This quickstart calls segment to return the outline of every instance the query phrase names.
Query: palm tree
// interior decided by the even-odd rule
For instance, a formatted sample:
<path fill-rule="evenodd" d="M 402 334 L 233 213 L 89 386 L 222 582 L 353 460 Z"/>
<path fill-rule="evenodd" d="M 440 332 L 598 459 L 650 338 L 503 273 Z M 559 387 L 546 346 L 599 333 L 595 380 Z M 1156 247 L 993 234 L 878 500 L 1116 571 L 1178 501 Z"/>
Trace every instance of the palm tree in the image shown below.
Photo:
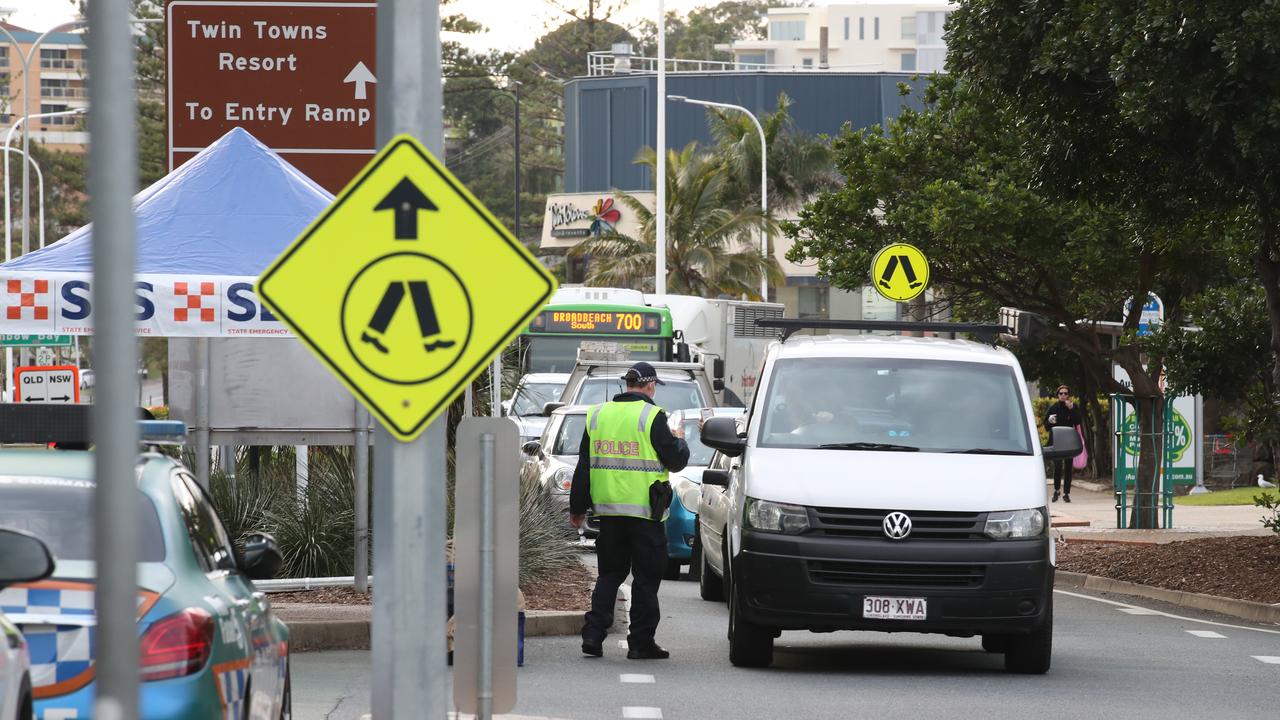
<path fill-rule="evenodd" d="M 727 209 L 721 199 L 728 172 L 717 158 L 697 151 L 697 142 L 692 142 L 679 152 L 669 150 L 667 166 L 667 282 L 668 292 L 706 297 L 726 296 L 759 299 L 760 276 L 766 273 L 772 283 L 781 283 L 784 278 L 776 260 L 748 244 L 747 239 L 755 236 L 762 223 L 770 237 L 777 232 L 777 225 L 763 216 L 759 208 Z M 656 216 L 643 202 L 628 193 L 618 192 L 617 196 L 640 221 L 640 238 L 613 233 L 586 240 L 571 251 L 573 255 L 590 257 L 585 281 L 588 285 L 638 288 L 652 293 L 654 285 Z M 643 148 L 635 162 L 656 169 L 657 155 L 652 148 Z"/>
<path fill-rule="evenodd" d="M 781 211 L 795 209 L 820 192 L 836 188 L 839 180 L 830 146 L 821 139 L 797 130 L 789 114 L 792 99 L 780 92 L 776 111 L 760 118 L 768 149 L 769 208 Z M 759 203 L 760 152 L 759 135 L 752 120 L 740 112 L 709 108 L 708 123 L 715 145 L 714 153 L 730 172 L 721 198 L 725 205 L 733 207 Z"/>

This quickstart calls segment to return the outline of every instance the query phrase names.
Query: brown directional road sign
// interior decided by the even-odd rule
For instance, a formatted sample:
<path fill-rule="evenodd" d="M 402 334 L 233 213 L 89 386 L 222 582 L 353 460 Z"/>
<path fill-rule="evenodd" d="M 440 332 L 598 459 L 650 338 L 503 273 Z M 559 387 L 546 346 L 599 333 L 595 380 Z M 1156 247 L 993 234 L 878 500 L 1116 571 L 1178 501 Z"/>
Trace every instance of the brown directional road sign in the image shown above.
<path fill-rule="evenodd" d="M 338 192 L 375 154 L 376 65 L 375 0 L 172 0 L 167 4 L 169 165 L 172 170 L 239 125 L 331 192 Z"/>

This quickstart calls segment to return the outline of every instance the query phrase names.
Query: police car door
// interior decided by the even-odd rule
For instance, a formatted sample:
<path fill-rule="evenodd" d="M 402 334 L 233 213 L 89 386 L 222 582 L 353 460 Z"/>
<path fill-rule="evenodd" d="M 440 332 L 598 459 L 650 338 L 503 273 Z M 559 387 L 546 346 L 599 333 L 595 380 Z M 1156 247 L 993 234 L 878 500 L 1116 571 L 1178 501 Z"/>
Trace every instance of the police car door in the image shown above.
<path fill-rule="evenodd" d="M 281 660 L 266 611 L 266 599 L 239 570 L 233 545 L 206 492 L 188 473 L 177 472 L 174 481 L 190 499 L 190 506 L 184 499 L 181 503 L 196 554 L 204 557 L 209 569 L 206 574 L 216 593 L 205 598 L 215 613 L 218 625 L 215 635 L 231 653 L 216 661 L 214 668 L 219 691 L 225 708 L 241 703 L 233 717 L 242 717 L 247 706 L 251 718 L 273 718 L 280 692 Z"/>

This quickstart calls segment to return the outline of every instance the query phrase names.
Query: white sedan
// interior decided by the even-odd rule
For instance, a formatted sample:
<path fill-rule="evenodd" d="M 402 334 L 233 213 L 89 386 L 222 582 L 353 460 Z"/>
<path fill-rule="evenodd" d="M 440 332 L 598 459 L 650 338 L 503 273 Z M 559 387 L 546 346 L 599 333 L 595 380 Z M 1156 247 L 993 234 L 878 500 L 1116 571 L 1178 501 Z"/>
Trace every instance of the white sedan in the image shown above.
<path fill-rule="evenodd" d="M 29 653 L 26 640 L 16 626 L 8 620 L 0 607 L 0 633 L 4 640 L 0 645 L 0 720 L 33 720 L 33 702 Z M 18 530 L 0 529 L 0 588 L 11 584 L 41 580 L 51 574 L 54 568 L 54 561 L 47 547 L 36 537 Z"/>

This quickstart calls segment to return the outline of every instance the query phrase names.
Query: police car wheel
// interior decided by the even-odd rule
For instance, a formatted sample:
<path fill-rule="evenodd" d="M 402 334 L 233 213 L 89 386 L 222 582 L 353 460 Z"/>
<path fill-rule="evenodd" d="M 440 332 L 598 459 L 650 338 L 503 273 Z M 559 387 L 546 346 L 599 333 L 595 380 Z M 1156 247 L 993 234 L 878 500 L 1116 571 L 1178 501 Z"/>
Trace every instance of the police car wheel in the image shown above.
<path fill-rule="evenodd" d="M 292 716 L 291 697 L 291 667 L 286 665 L 286 673 L 284 689 L 279 717 L 280 720 L 291 720 Z"/>
<path fill-rule="evenodd" d="M 723 585 L 721 580 L 707 564 L 705 553 L 698 552 L 699 574 L 699 594 L 702 599 L 708 601 L 724 601 Z"/>
<path fill-rule="evenodd" d="M 729 628 L 730 658 L 732 665 L 740 667 L 766 667 L 772 663 L 774 635 L 770 629 L 742 620 L 740 609 L 742 602 L 740 591 L 736 584 L 731 587 L 729 607 Z"/>
<path fill-rule="evenodd" d="M 24 677 L 19 697 L 18 712 L 17 716 L 19 720 L 33 720 L 34 716 L 32 693 L 29 677 Z"/>

